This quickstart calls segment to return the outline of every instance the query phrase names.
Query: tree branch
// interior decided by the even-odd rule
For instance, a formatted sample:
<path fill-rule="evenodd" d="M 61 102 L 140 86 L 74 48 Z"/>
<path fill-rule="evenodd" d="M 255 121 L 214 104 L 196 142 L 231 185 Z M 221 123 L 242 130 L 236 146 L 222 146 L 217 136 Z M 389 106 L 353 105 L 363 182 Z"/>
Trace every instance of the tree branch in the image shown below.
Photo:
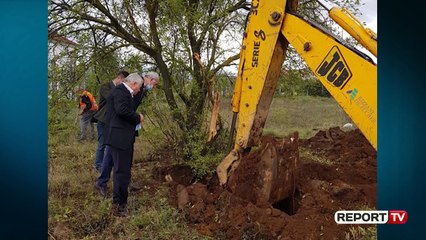
<path fill-rule="evenodd" d="M 152 57 L 155 57 L 156 52 L 155 51 L 155 50 L 148 45 L 142 40 L 144 39 L 139 39 L 135 37 L 127 31 L 120 25 L 118 20 L 98 1 L 100 0 L 86 0 L 84 1 L 88 2 L 106 16 L 111 22 L 109 23 L 104 22 L 102 24 L 110 27 L 116 30 L 117 34 L 113 35 L 119 36 L 129 42 L 133 44 L 137 44 L 138 48 L 139 49 L 147 54 Z M 91 17 L 89 18 L 93 20 L 97 18 Z M 88 14 L 83 14 L 86 15 Z"/>
<path fill-rule="evenodd" d="M 231 63 L 236 60 L 239 59 L 240 55 L 239 53 L 237 54 L 236 54 L 230 57 L 220 64 L 215 68 L 211 71 L 211 75 L 215 75 L 219 70 L 226 66 L 230 66 Z"/>
<path fill-rule="evenodd" d="M 140 30 L 133 16 L 133 13 L 127 1 L 125 1 L 124 4 L 128 15 L 130 19 L 131 23 L 133 26 L 133 31 L 137 38 L 142 39 L 141 31 Z"/>

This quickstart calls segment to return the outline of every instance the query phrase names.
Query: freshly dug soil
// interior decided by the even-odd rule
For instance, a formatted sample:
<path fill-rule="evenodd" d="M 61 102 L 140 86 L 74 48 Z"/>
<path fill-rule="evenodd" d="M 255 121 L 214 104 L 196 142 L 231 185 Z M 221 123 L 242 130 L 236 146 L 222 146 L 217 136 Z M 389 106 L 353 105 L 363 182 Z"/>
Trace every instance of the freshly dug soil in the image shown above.
<path fill-rule="evenodd" d="M 296 181 L 298 173 L 299 156 L 298 145 L 298 135 L 295 134 L 288 138 L 278 139 L 270 136 L 262 138 L 260 146 L 249 154 L 242 157 L 235 171 L 231 172 L 227 183 L 228 189 L 237 196 L 249 201 L 258 206 L 267 206 L 268 204 L 274 204 L 284 199 L 294 195 L 296 188 Z"/>
<path fill-rule="evenodd" d="M 338 210 L 344 209 L 351 210 L 376 207 L 376 192 L 377 188 L 376 173 L 376 152 L 359 130 L 345 132 L 338 127 L 320 131 L 312 138 L 298 141 L 298 155 L 291 147 L 283 148 L 282 144 L 285 140 L 267 137 L 262 140 L 263 144 L 267 143 L 272 144 L 278 149 L 288 149 L 277 152 L 278 157 L 297 160 L 294 177 L 294 185 L 290 195 L 286 198 L 278 201 L 258 201 L 255 188 L 256 184 L 250 182 L 240 185 L 235 189 L 221 187 L 215 174 L 209 176 L 201 181 L 193 183 L 193 177 L 189 168 L 180 166 L 154 171 L 156 179 L 166 179 L 170 184 L 170 202 L 181 210 L 187 222 L 194 227 L 201 233 L 219 239 L 344 239 L 351 225 L 337 225 L 334 221 L 334 213 Z M 241 172 L 235 171 L 242 176 L 233 180 L 240 181 L 249 178 L 255 179 L 254 173 L 259 165 L 255 158 L 256 154 L 250 154 L 247 159 L 252 159 L 241 164 Z"/>

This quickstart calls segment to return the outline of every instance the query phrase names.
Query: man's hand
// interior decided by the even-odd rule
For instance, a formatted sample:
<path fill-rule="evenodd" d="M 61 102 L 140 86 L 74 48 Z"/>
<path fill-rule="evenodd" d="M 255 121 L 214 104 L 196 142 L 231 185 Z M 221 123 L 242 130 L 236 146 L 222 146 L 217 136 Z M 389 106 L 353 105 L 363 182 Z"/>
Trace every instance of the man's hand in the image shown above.
<path fill-rule="evenodd" d="M 142 127 L 142 125 L 144 120 L 144 116 L 140 113 L 140 123 Z"/>

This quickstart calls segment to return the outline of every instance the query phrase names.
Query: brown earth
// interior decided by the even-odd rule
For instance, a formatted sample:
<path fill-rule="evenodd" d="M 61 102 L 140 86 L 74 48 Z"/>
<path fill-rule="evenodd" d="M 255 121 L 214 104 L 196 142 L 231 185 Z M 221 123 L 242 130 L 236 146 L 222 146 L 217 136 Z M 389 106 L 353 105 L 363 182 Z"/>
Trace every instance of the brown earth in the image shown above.
<path fill-rule="evenodd" d="M 200 181 L 193 183 L 194 178 L 189 168 L 184 166 L 169 167 L 161 169 L 154 169 L 154 178 L 159 179 L 166 179 L 170 184 L 170 202 L 182 211 L 186 221 L 201 233 L 219 239 L 344 239 L 351 225 L 337 225 L 334 221 L 334 214 L 337 210 L 346 209 L 351 210 L 376 207 L 376 189 L 377 185 L 376 176 L 376 152 L 359 130 L 344 132 L 337 127 L 318 132 L 313 138 L 298 141 L 299 148 L 296 180 L 296 184 L 291 197 L 284 199 L 273 204 L 256 201 L 253 195 L 256 191 L 246 188 L 236 188 L 235 194 L 225 188 L 220 187 L 217 177 L 213 174 Z M 261 142 L 279 145 L 283 140 L 270 137 L 264 137 Z M 287 159 L 295 154 L 287 151 L 277 151 L 279 155 L 284 155 Z M 241 171 L 245 178 L 251 178 L 247 171 Z M 250 162 L 256 165 L 255 161 L 247 161 L 245 168 L 249 169 Z M 253 160 L 255 154 L 250 154 Z"/>

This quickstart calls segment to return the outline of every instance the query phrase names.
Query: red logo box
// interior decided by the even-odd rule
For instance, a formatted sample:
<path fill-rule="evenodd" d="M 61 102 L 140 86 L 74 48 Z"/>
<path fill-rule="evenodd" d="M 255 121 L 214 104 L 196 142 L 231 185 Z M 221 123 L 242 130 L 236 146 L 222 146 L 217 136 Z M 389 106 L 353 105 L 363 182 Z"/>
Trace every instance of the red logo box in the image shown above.
<path fill-rule="evenodd" d="M 389 210 L 389 218 L 387 224 L 404 224 L 406 223 L 408 219 L 408 215 L 406 211 L 402 210 Z"/>

